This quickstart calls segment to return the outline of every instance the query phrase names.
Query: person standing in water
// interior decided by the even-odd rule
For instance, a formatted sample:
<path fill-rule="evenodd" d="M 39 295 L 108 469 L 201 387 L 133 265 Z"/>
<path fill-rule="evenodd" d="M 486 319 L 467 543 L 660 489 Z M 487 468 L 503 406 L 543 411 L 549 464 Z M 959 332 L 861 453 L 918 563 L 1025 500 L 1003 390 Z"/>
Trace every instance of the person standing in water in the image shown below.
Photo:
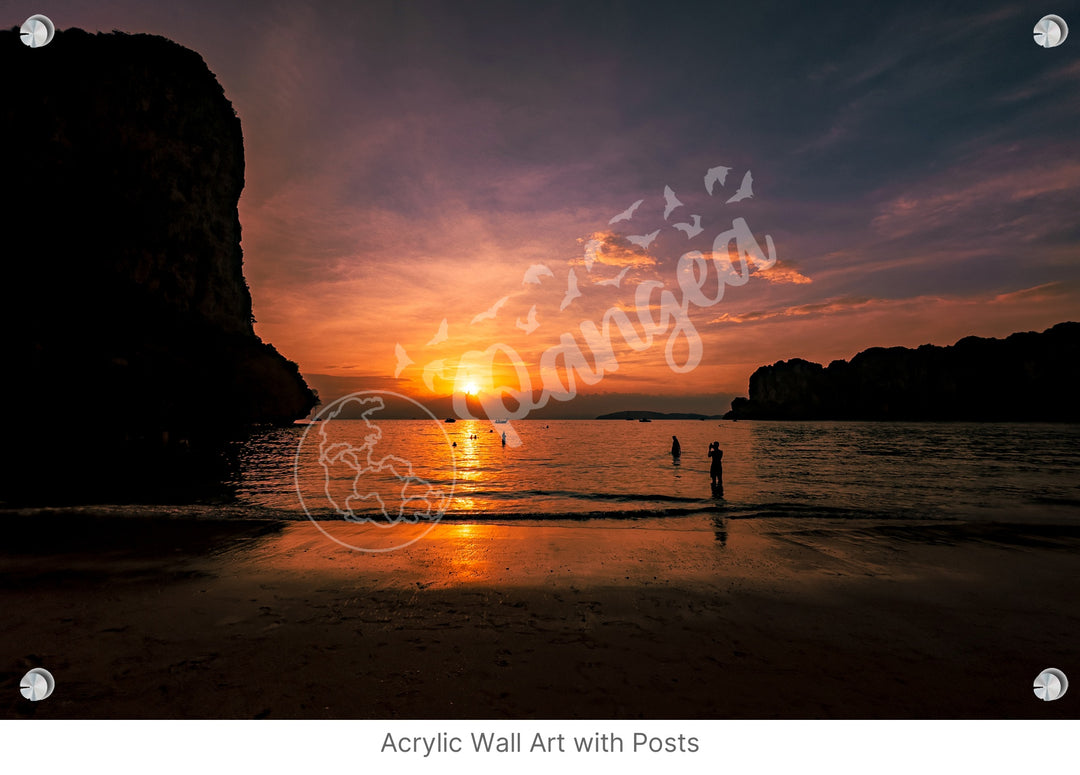
<path fill-rule="evenodd" d="M 671 454 L 674 460 L 678 460 L 681 455 L 681 446 L 679 441 L 676 436 L 672 435 L 673 440 L 671 450 Z"/>
<path fill-rule="evenodd" d="M 709 445 L 708 456 L 712 459 L 710 469 L 712 487 L 722 489 L 722 462 L 723 452 L 719 447 L 719 441 L 714 441 Z"/>
<path fill-rule="evenodd" d="M 507 440 L 506 433 L 505 430 L 502 434 L 501 439 L 502 446 L 506 446 Z"/>

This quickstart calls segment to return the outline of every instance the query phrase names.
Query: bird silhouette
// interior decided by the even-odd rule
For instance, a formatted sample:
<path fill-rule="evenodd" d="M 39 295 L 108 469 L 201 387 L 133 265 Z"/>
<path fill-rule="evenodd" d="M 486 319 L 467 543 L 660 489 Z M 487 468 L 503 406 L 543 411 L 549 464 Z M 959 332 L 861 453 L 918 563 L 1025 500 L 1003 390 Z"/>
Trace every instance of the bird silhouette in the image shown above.
<path fill-rule="evenodd" d="M 515 324 L 517 328 L 522 330 L 527 334 L 529 334 L 541 325 L 537 322 L 537 317 L 536 312 L 537 308 L 534 304 L 529 310 L 526 321 L 523 323 L 520 318 L 517 319 Z"/>
<path fill-rule="evenodd" d="M 665 202 L 664 219 L 667 220 L 671 212 L 675 209 L 683 205 L 683 203 L 678 200 L 674 192 L 669 186 L 665 186 L 664 192 Z"/>
<path fill-rule="evenodd" d="M 692 215 L 691 216 L 693 223 L 680 223 L 674 224 L 674 228 L 683 231 L 689 239 L 699 235 L 703 230 L 701 226 L 701 216 L 696 214 Z"/>
<path fill-rule="evenodd" d="M 719 182 L 721 186 L 725 186 L 726 178 L 731 169 L 730 167 L 720 166 L 708 169 L 704 178 L 705 187 L 710 196 L 713 194 L 714 184 Z"/>
<path fill-rule="evenodd" d="M 487 319 L 494 319 L 499 309 L 509 300 L 510 296 L 504 296 L 487 310 L 476 315 L 472 320 L 470 324 L 471 325 Z"/>
<path fill-rule="evenodd" d="M 730 203 L 741 201 L 753 197 L 752 185 L 753 179 L 750 171 L 747 171 L 744 176 L 739 188 L 733 196 L 725 202 Z"/>
<path fill-rule="evenodd" d="M 534 264 L 529 267 L 524 275 L 523 284 L 535 284 L 539 285 L 541 282 L 541 277 L 545 276 L 554 277 L 553 273 L 546 265 L 540 264 Z"/>
<path fill-rule="evenodd" d="M 614 224 L 620 221 L 632 219 L 635 211 L 643 203 L 644 199 L 639 199 L 624 211 L 613 217 L 609 220 L 609 224 Z"/>
<path fill-rule="evenodd" d="M 439 359 L 430 362 L 424 366 L 422 377 L 424 383 L 430 391 L 435 392 L 434 379 L 436 376 L 445 379 L 445 359 Z"/>
<path fill-rule="evenodd" d="M 566 309 L 574 299 L 582 295 L 578 288 L 575 270 L 571 268 L 568 274 L 568 286 L 560 307 L 560 311 Z"/>
<path fill-rule="evenodd" d="M 587 271 L 591 271 L 592 264 L 597 260 L 598 253 L 600 252 L 601 241 L 597 239 L 591 239 L 586 243 L 585 248 L 584 262 Z"/>
<path fill-rule="evenodd" d="M 643 249 L 647 250 L 660 233 L 659 229 L 649 234 L 643 235 L 637 235 L 627 236 L 627 240 Z"/>
<path fill-rule="evenodd" d="M 445 317 L 441 323 L 437 333 L 427 344 L 427 346 L 434 346 L 448 339 L 448 325 L 447 320 Z"/>
<path fill-rule="evenodd" d="M 394 376 L 396 379 L 406 367 L 415 362 L 410 358 L 409 358 L 404 348 L 398 342 L 395 346 L 396 366 Z"/>
<path fill-rule="evenodd" d="M 631 268 L 630 266 L 627 266 L 613 278 L 597 282 L 597 285 L 620 287 L 621 282 Z"/>

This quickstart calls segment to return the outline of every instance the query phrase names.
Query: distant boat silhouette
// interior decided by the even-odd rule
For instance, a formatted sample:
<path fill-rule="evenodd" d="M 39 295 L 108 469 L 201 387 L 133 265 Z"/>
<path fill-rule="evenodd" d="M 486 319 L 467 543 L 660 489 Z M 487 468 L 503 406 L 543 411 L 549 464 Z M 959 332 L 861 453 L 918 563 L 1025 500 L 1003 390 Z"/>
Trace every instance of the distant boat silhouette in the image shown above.
<path fill-rule="evenodd" d="M 445 419 L 446 424 L 447 423 L 452 423 L 456 422 L 456 418 L 450 417 Z"/>
<path fill-rule="evenodd" d="M 505 419 L 497 419 L 493 421 L 496 424 L 506 424 L 508 421 Z"/>
<path fill-rule="evenodd" d="M 647 423 L 651 422 L 651 419 L 647 418 L 639 418 L 639 422 L 643 423 Z"/>

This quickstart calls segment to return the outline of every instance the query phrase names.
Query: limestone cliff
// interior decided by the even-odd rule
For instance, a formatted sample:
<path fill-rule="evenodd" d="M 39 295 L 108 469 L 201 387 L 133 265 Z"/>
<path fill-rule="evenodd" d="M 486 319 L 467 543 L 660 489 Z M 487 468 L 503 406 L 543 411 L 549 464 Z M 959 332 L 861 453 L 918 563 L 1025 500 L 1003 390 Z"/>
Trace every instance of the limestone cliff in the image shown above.
<path fill-rule="evenodd" d="M 749 381 L 749 398 L 735 398 L 727 419 L 804 419 L 1080 421 L 1080 406 L 1075 397 L 1080 378 L 1080 323 L 1061 323 L 1042 333 L 1016 333 L 1003 340 L 969 337 L 947 347 L 924 345 L 918 348 L 874 348 L 858 353 L 850 362 L 838 360 L 825 367 L 796 358 L 756 369 Z"/>
<path fill-rule="evenodd" d="M 33 455 L 62 447 L 80 454 L 99 454 L 168 439 L 222 436 L 255 423 L 282 423 L 305 415 L 316 401 L 295 366 L 253 333 L 250 292 L 243 276 L 237 203 L 244 184 L 244 155 L 240 121 L 213 74 L 198 54 L 159 36 L 91 33 L 71 29 L 58 31 L 51 45 L 36 50 L 20 45 L 16 29 L 0 33 L 0 68 L 6 89 L 0 104 L 0 134 L 5 140 L 4 205 L 0 210 L 3 253 L 0 345 L 6 367 L 2 397 L 9 427 Z"/>

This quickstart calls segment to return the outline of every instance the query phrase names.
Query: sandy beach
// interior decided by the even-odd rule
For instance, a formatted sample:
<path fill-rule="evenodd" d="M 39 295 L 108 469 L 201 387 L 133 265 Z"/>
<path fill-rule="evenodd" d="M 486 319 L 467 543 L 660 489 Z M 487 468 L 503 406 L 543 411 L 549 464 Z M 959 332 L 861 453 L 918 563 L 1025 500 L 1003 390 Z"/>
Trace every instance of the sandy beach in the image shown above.
<path fill-rule="evenodd" d="M 1076 718 L 1080 691 L 1050 704 L 1035 700 L 1031 681 L 1046 666 L 1080 678 L 1080 529 L 1070 527 L 786 519 L 733 520 L 712 525 L 707 518 L 625 523 L 439 524 L 426 538 L 402 550 L 372 555 L 342 549 L 308 522 L 264 522 L 39 515 L 34 521 L 10 519 L 0 542 L 0 604 L 2 611 L 0 715 L 7 718 L 732 718 Z M 18 696 L 18 678 L 31 666 L 46 666 L 58 680 L 54 697 L 34 704 Z"/>

